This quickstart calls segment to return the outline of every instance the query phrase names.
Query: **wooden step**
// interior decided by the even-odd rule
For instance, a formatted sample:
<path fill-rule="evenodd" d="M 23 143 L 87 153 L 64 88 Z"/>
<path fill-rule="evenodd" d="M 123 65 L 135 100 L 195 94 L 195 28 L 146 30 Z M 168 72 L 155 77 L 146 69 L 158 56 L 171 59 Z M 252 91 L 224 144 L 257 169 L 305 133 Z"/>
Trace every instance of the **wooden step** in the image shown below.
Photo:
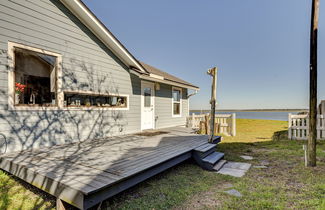
<path fill-rule="evenodd" d="M 222 136 L 214 136 L 214 140 L 213 138 L 212 144 L 217 144 L 221 142 L 223 138 Z"/>
<path fill-rule="evenodd" d="M 194 149 L 194 151 L 200 152 L 203 153 L 209 151 L 211 149 L 216 147 L 216 145 L 214 144 L 207 143 L 205 144 L 204 144 Z"/>
<path fill-rule="evenodd" d="M 193 154 L 198 157 L 198 158 L 202 160 L 203 159 L 212 153 L 216 151 L 216 145 L 214 144 L 207 143 L 203 145 L 202 145 L 199 147 L 195 149 L 194 148 Z"/>
<path fill-rule="evenodd" d="M 218 171 L 228 162 L 226 160 L 222 159 L 220 160 L 214 165 L 213 169 L 214 171 Z"/>
<path fill-rule="evenodd" d="M 224 153 L 216 152 L 214 152 L 210 154 L 202 160 L 204 162 L 212 165 L 216 165 L 214 164 L 216 163 L 221 159 L 224 157 Z"/>

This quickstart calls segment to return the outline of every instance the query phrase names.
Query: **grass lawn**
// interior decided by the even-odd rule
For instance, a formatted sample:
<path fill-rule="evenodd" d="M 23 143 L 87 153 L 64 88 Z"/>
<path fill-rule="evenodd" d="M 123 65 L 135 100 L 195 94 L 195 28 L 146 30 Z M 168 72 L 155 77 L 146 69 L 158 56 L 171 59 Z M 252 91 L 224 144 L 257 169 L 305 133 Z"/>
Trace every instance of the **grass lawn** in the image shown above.
<path fill-rule="evenodd" d="M 305 168 L 303 161 L 302 141 L 288 141 L 286 135 L 287 122 L 264 120 L 245 120 L 237 119 L 237 137 L 225 137 L 224 141 L 218 146 L 218 151 L 224 152 L 227 160 L 248 162 L 258 166 L 261 161 L 269 161 L 268 169 L 251 168 L 243 178 L 236 178 L 205 171 L 200 168 L 190 161 L 175 167 L 146 181 L 129 190 L 114 197 L 103 204 L 103 209 L 216 209 L 286 209 L 290 208 L 297 209 L 325 209 L 325 142 L 319 142 L 317 151 L 318 167 L 314 168 Z M 44 195 L 34 188 L 20 182 L 0 171 L 0 209 L 14 209 L 53 208 L 54 201 L 52 197 Z M 223 192 L 228 189 L 236 189 L 244 196 L 238 199 Z M 243 161 L 238 157 L 244 154 L 254 156 L 253 161 Z"/>

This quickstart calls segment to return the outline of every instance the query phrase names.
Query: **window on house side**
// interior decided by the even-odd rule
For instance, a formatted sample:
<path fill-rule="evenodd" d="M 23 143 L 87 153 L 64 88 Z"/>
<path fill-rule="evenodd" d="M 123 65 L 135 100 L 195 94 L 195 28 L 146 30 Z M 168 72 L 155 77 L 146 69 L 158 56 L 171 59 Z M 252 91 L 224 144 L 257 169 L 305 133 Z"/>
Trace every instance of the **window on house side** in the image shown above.
<path fill-rule="evenodd" d="M 182 93 L 181 89 L 177 88 L 173 88 L 172 93 L 173 109 L 173 116 L 181 116 L 181 101 Z"/>
<path fill-rule="evenodd" d="M 14 48 L 14 58 L 15 62 L 14 71 L 14 87 L 15 93 L 14 102 L 17 107 L 22 105 L 29 106 L 57 106 L 57 76 L 56 67 L 57 61 L 57 57 L 52 56 L 36 52 L 29 50 L 18 48 Z"/>
<path fill-rule="evenodd" d="M 108 107 L 117 108 L 129 108 L 127 107 L 128 97 L 126 96 L 120 96 L 106 95 L 100 94 L 102 95 L 96 94 L 88 94 L 84 93 L 84 94 L 76 92 L 66 92 L 64 95 L 64 105 L 67 107 L 93 107 L 110 108 Z"/>

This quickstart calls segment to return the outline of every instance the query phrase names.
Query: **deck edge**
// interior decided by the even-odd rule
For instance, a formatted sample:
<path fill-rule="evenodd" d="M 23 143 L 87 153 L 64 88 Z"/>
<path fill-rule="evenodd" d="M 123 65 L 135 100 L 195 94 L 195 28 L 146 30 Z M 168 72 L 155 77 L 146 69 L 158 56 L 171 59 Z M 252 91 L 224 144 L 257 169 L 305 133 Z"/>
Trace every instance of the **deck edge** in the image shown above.
<path fill-rule="evenodd" d="M 5 171 L 17 177 L 23 181 L 32 185 L 66 202 L 81 209 L 83 208 L 83 204 L 84 196 L 80 191 L 76 190 L 50 178 L 40 174 L 23 166 L 21 166 L 11 161 L 7 160 L 0 156 L 0 168 Z"/>

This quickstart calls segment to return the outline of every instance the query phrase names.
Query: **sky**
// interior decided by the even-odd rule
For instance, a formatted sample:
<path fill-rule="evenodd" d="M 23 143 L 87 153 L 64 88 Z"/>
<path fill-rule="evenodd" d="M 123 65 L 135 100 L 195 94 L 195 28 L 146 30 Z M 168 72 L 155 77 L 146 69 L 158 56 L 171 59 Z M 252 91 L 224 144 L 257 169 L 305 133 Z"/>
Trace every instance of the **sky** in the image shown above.
<path fill-rule="evenodd" d="M 208 109 L 211 91 L 211 77 L 205 73 L 212 66 L 218 66 L 217 109 L 255 109 L 308 108 L 309 100 L 309 47 L 311 0 L 206 0 L 202 1 L 192 0 L 165 0 L 161 1 L 143 0 L 84 0 L 85 3 L 134 56 L 140 60 L 172 74 L 200 87 L 200 91 L 190 99 L 190 109 Z M 325 82 L 321 83 L 325 75 L 325 36 L 325 5 L 321 1 L 319 22 L 318 65 L 318 100 L 325 99 Z"/>

